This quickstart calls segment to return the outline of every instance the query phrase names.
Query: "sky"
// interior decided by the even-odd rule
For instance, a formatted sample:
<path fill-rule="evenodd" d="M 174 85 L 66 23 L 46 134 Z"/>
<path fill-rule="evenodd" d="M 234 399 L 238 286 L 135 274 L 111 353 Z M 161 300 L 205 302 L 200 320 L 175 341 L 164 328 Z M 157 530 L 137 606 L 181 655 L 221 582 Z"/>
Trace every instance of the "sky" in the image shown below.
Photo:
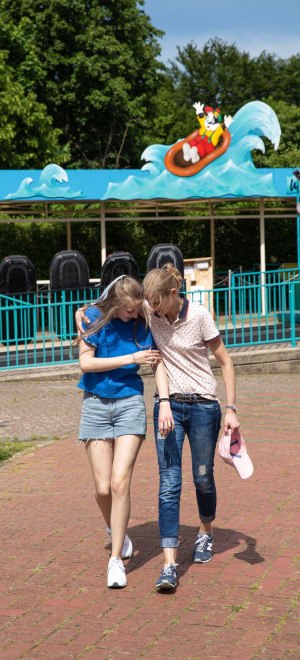
<path fill-rule="evenodd" d="M 145 0 L 142 8 L 150 17 L 153 26 L 164 31 L 165 35 L 161 41 L 162 51 L 161 60 L 166 63 L 170 60 L 174 60 L 177 53 L 177 46 L 182 47 L 193 41 L 200 50 L 209 39 L 217 37 L 230 44 L 235 43 L 239 50 L 248 52 L 251 57 L 256 57 L 264 50 L 285 59 L 300 52 L 300 0 L 208 0 L 204 2 L 197 0 Z"/>

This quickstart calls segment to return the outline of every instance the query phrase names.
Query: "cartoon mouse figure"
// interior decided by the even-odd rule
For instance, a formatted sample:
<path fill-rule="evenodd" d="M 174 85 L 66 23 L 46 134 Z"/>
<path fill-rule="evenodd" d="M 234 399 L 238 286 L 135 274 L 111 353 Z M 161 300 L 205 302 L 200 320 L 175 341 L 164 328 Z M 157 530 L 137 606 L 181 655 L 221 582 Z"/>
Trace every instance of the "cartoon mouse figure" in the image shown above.
<path fill-rule="evenodd" d="M 185 161 L 197 162 L 207 154 L 214 150 L 218 146 L 220 138 L 223 134 L 224 130 L 228 128 L 233 121 L 230 115 L 223 117 L 219 108 L 214 109 L 209 106 L 205 106 L 199 102 L 197 102 L 192 105 L 195 109 L 198 121 L 200 125 L 199 134 L 192 140 L 183 144 L 183 157 Z"/>

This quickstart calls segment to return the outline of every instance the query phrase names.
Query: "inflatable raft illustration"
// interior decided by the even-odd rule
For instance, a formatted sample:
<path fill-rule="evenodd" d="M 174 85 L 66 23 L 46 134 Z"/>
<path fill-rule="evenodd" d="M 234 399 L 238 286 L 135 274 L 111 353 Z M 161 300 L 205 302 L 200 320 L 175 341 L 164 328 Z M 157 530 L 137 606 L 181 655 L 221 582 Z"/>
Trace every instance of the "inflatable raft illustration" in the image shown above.
<path fill-rule="evenodd" d="M 195 137 L 199 135 L 199 131 L 197 130 L 185 138 L 174 144 L 166 153 L 164 161 L 166 169 L 177 176 L 184 177 L 192 176 L 196 174 L 209 164 L 226 152 L 230 144 L 231 138 L 230 133 L 226 128 L 220 139 L 220 142 L 214 150 L 207 154 L 196 163 L 192 163 L 192 161 L 185 161 L 183 157 L 183 152 L 182 148 L 184 143 L 192 141 Z"/>

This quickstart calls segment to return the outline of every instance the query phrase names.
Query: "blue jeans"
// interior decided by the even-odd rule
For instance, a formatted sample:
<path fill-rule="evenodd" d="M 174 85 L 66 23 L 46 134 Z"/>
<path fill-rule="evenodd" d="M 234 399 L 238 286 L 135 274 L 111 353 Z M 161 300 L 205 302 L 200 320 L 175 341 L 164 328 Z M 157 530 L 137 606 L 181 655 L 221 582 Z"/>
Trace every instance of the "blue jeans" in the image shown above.
<path fill-rule="evenodd" d="M 161 547 L 178 547 L 180 498 L 182 485 L 182 452 L 185 433 L 188 437 L 191 451 L 193 476 L 200 519 L 204 522 L 210 522 L 214 520 L 216 511 L 216 490 L 214 478 L 214 455 L 221 423 L 221 410 L 218 402 L 180 403 L 171 399 L 171 404 L 175 425 L 175 429 L 164 439 L 159 435 L 158 425 L 159 405 L 156 401 L 154 408 L 154 426 L 160 478 L 159 497 L 159 522 L 161 542 Z"/>

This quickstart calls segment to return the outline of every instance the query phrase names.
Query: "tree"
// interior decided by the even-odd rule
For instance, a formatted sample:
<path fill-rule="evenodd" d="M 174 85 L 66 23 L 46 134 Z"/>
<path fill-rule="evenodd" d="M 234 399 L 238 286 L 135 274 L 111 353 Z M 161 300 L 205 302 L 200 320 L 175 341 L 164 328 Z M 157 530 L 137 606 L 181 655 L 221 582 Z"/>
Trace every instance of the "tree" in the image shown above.
<path fill-rule="evenodd" d="M 156 97 L 157 116 L 154 121 L 154 125 L 158 130 L 159 140 L 168 144 L 190 133 L 193 114 L 192 103 L 199 100 L 208 105 L 221 107 L 224 114 L 233 114 L 247 102 L 258 100 L 267 102 L 271 98 L 274 102 L 283 101 L 300 106 L 300 54 L 284 60 L 263 51 L 257 58 L 251 58 L 249 53 L 239 50 L 235 44 L 228 44 L 217 38 L 208 41 L 201 50 L 192 42 L 178 49 L 177 57 L 165 71 L 161 80 L 163 87 Z"/>
<path fill-rule="evenodd" d="M 32 91 L 27 91 L 20 82 L 15 80 L 13 70 L 8 66 L 5 54 L 0 52 L 0 168 L 37 168 L 42 167 L 53 160 L 62 164 L 68 157 L 68 152 L 66 148 L 62 149 L 59 145 L 59 138 L 61 133 L 59 129 L 52 129 L 52 120 L 48 115 L 45 105 L 37 101 L 36 94 Z"/>
<path fill-rule="evenodd" d="M 0 48 L 9 54 L 9 59 L 17 81 L 36 94 L 38 101 L 46 105 L 48 114 L 52 117 L 54 127 L 62 131 L 62 144 L 70 146 L 71 154 L 70 163 L 72 167 L 131 167 L 139 163 L 141 151 L 146 145 L 143 138 L 151 121 L 153 105 L 152 99 L 157 89 L 158 75 L 158 63 L 156 58 L 160 51 L 157 38 L 161 33 L 152 26 L 149 18 L 138 5 L 143 6 L 143 0 L 88 0 L 26 0 L 0 0 Z"/>
<path fill-rule="evenodd" d="M 277 116 L 280 124 L 282 133 L 278 150 L 275 152 L 273 146 L 266 140 L 265 145 L 266 151 L 264 155 L 260 152 L 256 154 L 254 159 L 256 166 L 274 168 L 279 167 L 298 168 L 300 163 L 300 108 L 294 104 L 289 104 L 282 100 L 277 101 L 270 97 L 265 100 L 273 109 Z"/>

